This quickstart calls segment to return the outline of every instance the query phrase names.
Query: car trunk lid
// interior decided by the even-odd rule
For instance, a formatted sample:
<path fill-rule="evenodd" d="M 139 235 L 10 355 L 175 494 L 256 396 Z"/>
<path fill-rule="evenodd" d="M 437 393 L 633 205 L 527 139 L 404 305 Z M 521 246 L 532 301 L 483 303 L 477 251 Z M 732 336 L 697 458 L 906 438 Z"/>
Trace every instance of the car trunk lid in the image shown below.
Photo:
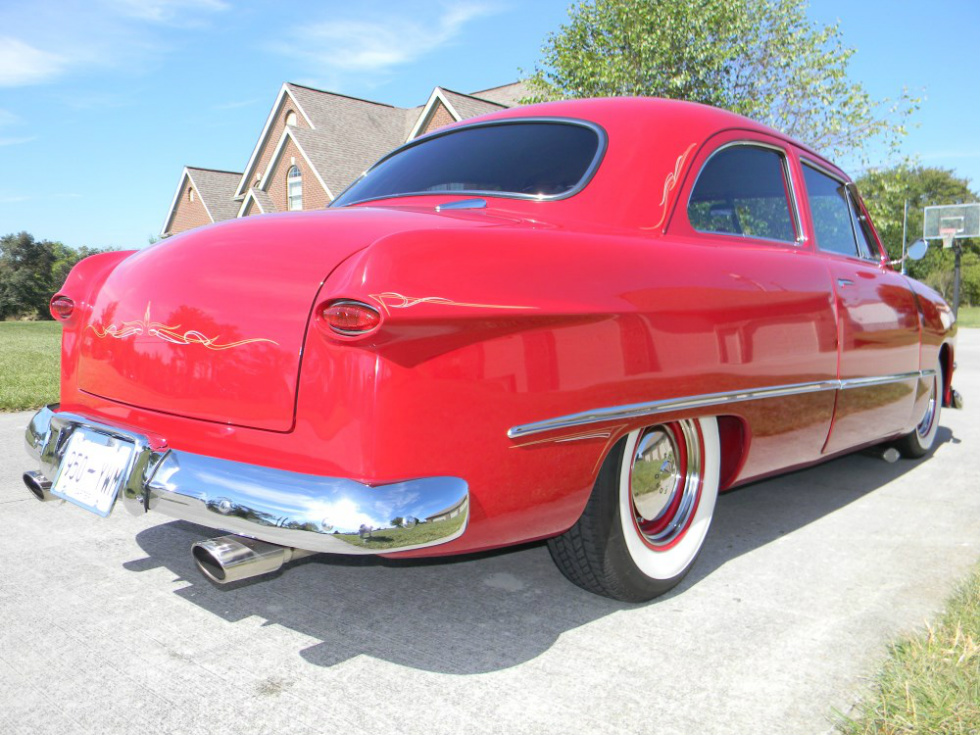
<path fill-rule="evenodd" d="M 124 404 L 204 420 L 276 431 L 289 431 L 293 422 L 302 349 L 314 300 L 326 276 L 345 259 L 388 233 L 452 225 L 450 221 L 432 213 L 373 208 L 353 208 L 323 212 L 249 218 L 191 231 L 132 255 L 117 267 L 94 298 L 80 348 L 79 387 L 86 392 Z"/>

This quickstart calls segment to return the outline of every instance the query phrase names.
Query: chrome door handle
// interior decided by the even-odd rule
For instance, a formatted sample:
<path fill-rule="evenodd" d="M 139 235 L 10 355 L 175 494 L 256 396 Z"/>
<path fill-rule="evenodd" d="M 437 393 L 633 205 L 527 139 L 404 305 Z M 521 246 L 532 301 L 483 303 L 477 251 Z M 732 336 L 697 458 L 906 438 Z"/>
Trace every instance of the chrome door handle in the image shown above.
<path fill-rule="evenodd" d="M 845 278 L 838 278 L 837 281 L 838 286 L 843 287 L 852 286 L 855 284 L 852 280 Z"/>

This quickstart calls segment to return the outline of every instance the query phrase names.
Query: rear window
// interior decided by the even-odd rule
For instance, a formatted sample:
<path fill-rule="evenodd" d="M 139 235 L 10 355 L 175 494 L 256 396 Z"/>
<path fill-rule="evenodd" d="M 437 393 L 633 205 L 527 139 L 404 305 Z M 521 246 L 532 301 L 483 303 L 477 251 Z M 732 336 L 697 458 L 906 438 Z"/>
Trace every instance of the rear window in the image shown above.
<path fill-rule="evenodd" d="M 600 129 L 589 124 L 570 121 L 522 121 L 490 123 L 452 130 L 409 144 L 386 157 L 336 199 L 331 206 L 341 206 L 374 199 L 408 195 L 442 193 L 487 194 L 522 198 L 547 199 L 569 196 L 585 185 L 597 166 L 602 153 L 603 141 Z"/>

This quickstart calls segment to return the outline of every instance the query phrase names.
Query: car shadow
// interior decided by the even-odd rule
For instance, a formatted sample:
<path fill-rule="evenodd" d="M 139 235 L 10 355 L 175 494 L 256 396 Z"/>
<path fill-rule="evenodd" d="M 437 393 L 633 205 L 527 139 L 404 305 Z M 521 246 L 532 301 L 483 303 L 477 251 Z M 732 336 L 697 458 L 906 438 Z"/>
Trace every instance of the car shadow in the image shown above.
<path fill-rule="evenodd" d="M 405 560 L 321 555 L 303 559 L 270 576 L 219 587 L 197 572 L 189 548 L 192 542 L 218 534 L 212 530 L 179 520 L 151 527 L 136 536 L 147 557 L 124 564 L 132 572 L 164 567 L 189 584 L 175 592 L 186 600 L 231 623 L 254 615 L 314 639 L 317 643 L 299 652 L 309 663 L 329 667 L 362 654 L 410 668 L 449 674 L 475 674 L 501 670 L 531 660 L 551 648 L 563 633 L 634 606 L 590 594 L 569 583 L 555 568 L 544 543 L 461 557 Z M 891 465 L 867 451 L 747 486 L 721 496 L 704 550 L 689 576 L 662 601 L 681 595 L 730 560 L 791 533 L 870 494 L 914 468 L 917 462 L 903 460 Z M 954 440 L 950 431 L 942 426 L 936 444 Z"/>
<path fill-rule="evenodd" d="M 728 561 L 778 539 L 862 498 L 914 469 L 920 462 L 931 461 L 933 452 L 944 443 L 959 443 L 948 427 L 939 426 L 934 446 L 927 456 L 919 460 L 900 459 L 892 464 L 882 458 L 882 447 L 875 447 L 840 457 L 825 463 L 740 487 L 719 496 L 708 539 L 696 564 L 682 583 L 670 594 L 678 594 L 706 577 Z"/>

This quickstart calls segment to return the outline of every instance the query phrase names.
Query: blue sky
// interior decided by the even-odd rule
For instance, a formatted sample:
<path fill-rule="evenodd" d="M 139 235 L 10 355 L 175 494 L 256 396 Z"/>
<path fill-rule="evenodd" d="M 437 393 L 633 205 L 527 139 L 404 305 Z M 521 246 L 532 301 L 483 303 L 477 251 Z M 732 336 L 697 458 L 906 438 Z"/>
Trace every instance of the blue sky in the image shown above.
<path fill-rule="evenodd" d="M 1 0 L 0 5 L 0 235 L 23 230 L 76 247 L 140 247 L 159 232 L 184 164 L 239 171 L 246 163 L 281 83 L 290 81 L 401 106 L 421 105 L 436 84 L 465 93 L 510 82 L 535 65 L 547 34 L 566 20 L 567 0 L 478 0 L 274 2 L 225 0 Z M 928 6 L 906 0 L 812 0 L 809 15 L 820 24 L 840 22 L 845 44 L 858 49 L 850 71 L 877 98 L 895 96 L 905 87 L 926 98 L 905 143 L 905 153 L 917 155 L 923 164 L 951 168 L 980 188 L 980 56 L 976 52 L 980 5 L 976 0 L 935 0 Z"/>

